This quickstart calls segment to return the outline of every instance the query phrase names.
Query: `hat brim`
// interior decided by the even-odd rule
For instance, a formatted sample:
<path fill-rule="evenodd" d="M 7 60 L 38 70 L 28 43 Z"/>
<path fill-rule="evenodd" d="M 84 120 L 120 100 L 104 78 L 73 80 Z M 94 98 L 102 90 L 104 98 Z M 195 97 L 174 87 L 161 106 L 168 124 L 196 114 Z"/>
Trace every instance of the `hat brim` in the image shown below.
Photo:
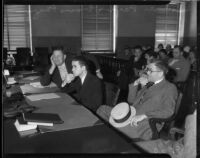
<path fill-rule="evenodd" d="M 127 126 L 130 122 L 132 117 L 136 115 L 136 111 L 134 107 L 132 106 L 130 106 L 131 112 L 131 114 L 129 118 L 125 121 L 121 123 L 114 122 L 116 121 L 110 116 L 109 119 L 109 123 L 113 126 L 119 128 Z"/>

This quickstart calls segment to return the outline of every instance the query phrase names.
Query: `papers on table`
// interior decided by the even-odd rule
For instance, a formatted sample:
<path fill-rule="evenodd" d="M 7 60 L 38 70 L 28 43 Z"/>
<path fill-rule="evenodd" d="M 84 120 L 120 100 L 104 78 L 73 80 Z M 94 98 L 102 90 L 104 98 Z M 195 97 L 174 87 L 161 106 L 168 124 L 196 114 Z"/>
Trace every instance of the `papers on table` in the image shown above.
<path fill-rule="evenodd" d="M 37 128 L 37 125 L 33 124 L 35 125 L 31 124 L 23 124 L 19 123 L 18 119 L 17 119 L 14 124 L 17 130 L 17 131 L 22 132 L 20 131 L 25 131 L 35 129 Z"/>
<path fill-rule="evenodd" d="M 38 126 L 36 125 L 43 126 L 53 126 L 53 123 L 49 123 L 37 122 L 29 122 L 26 124 L 31 125 L 35 125 Z"/>
<path fill-rule="evenodd" d="M 28 76 L 30 77 L 25 77 L 24 80 L 34 80 L 39 78 L 39 76 Z"/>
<path fill-rule="evenodd" d="M 36 88 L 43 88 L 48 87 L 53 88 L 51 87 L 56 87 L 56 84 L 52 82 L 51 81 L 50 85 L 46 86 L 42 86 L 40 82 L 34 82 L 30 83 L 30 85 Z"/>
<path fill-rule="evenodd" d="M 8 84 L 15 84 L 16 82 L 14 77 L 9 77 L 7 83 Z"/>
<path fill-rule="evenodd" d="M 50 99 L 59 98 L 61 97 L 54 93 L 45 93 L 43 94 L 38 94 L 27 96 L 28 99 L 32 101 L 36 101 L 46 99 Z"/>

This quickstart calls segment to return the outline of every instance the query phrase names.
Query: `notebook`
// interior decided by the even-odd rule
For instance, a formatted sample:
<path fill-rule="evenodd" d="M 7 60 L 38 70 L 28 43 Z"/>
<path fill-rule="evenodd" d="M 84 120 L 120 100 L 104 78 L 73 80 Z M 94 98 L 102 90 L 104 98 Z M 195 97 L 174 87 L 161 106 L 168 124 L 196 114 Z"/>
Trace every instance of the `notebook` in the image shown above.
<path fill-rule="evenodd" d="M 23 116 L 25 121 L 27 121 L 29 125 L 30 124 L 45 125 L 46 123 L 46 126 L 52 126 L 54 124 L 62 124 L 64 122 L 60 117 L 58 114 L 50 113 L 24 113 Z"/>

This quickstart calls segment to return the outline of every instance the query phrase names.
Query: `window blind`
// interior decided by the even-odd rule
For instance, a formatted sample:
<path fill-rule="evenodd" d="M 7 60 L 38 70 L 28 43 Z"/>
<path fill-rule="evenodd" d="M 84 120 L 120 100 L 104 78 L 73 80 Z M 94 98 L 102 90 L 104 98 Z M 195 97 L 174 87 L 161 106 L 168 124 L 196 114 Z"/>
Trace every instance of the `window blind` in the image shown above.
<path fill-rule="evenodd" d="M 112 51 L 113 47 L 113 6 L 111 5 L 83 5 L 81 6 L 82 20 L 82 50 L 85 51 Z"/>
<path fill-rule="evenodd" d="M 17 47 L 30 47 L 30 38 L 29 19 L 29 14 L 28 5 L 4 5 L 4 42 L 3 46 L 9 49 L 7 50 L 16 50 Z"/>
<path fill-rule="evenodd" d="M 156 13 L 157 13 L 156 19 L 156 23 L 155 40 L 155 47 L 157 47 L 159 43 L 162 43 L 165 47 L 167 44 L 171 44 L 173 46 L 177 44 L 178 44 L 178 37 L 179 19 L 179 4 L 169 4 L 165 6 L 159 6 L 157 9 Z"/>

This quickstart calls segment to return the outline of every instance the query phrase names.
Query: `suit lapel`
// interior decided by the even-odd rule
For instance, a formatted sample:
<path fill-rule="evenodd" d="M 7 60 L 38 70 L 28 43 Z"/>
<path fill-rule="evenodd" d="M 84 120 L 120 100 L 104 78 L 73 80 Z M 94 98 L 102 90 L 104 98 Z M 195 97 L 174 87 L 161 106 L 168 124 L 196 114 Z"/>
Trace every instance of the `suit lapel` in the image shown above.
<path fill-rule="evenodd" d="M 90 79 L 90 74 L 88 72 L 87 74 L 83 83 L 83 85 L 81 82 L 81 93 L 83 91 L 84 93 L 84 89 L 87 88 L 89 77 Z"/>
<path fill-rule="evenodd" d="M 135 106 L 136 105 L 141 104 L 147 100 L 147 99 L 151 98 L 153 98 L 151 97 L 155 95 L 159 93 L 158 92 L 162 87 L 162 85 L 166 82 L 164 79 L 163 81 L 159 82 L 161 83 L 155 84 L 152 86 L 148 88 L 144 87 L 138 95 L 136 100 L 135 101 L 133 105 Z"/>

